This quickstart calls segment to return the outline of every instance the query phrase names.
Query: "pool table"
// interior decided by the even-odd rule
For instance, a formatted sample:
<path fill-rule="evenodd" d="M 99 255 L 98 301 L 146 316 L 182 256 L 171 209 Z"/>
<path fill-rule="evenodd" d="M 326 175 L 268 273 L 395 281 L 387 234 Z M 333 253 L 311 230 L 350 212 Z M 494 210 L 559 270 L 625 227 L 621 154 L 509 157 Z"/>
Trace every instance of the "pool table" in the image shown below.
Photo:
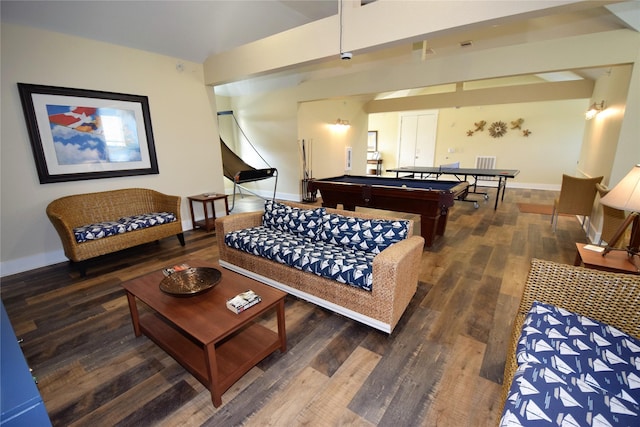
<path fill-rule="evenodd" d="M 357 206 L 420 214 L 421 218 L 421 234 L 425 240 L 425 246 L 430 247 L 436 238 L 443 235 L 446 227 L 448 211 L 457 198 L 464 199 L 468 193 L 469 182 L 463 181 L 424 180 L 362 176 L 345 175 L 324 179 L 312 179 L 307 186 L 314 195 L 319 190 L 322 200 L 322 206 L 334 208 L 341 203 L 345 210 L 354 210 Z"/>

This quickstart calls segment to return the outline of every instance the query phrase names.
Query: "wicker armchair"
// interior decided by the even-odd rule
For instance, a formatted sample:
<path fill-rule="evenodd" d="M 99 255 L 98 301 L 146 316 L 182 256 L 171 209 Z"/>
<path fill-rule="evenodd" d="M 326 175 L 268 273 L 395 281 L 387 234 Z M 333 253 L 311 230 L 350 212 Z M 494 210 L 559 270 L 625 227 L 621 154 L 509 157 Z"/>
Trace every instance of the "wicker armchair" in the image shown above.
<path fill-rule="evenodd" d="M 525 318 L 534 301 L 538 301 L 554 305 L 608 324 L 635 337 L 640 338 L 640 276 L 635 275 L 606 272 L 533 259 L 525 285 L 520 305 L 516 314 L 508 347 L 505 367 L 501 403 L 505 404 L 513 377 L 517 368 L 516 348 Z"/>
<path fill-rule="evenodd" d="M 184 247 L 184 239 L 180 215 L 181 197 L 166 195 L 150 189 L 132 188 L 67 196 L 54 200 L 47 206 L 46 213 L 59 235 L 66 257 L 73 262 L 81 262 L 91 258 L 175 235 Z M 74 233 L 74 228 L 96 223 L 108 221 L 114 221 L 125 216 L 146 214 L 152 212 L 171 212 L 175 214 L 177 221 L 81 243 L 77 242 Z M 80 268 L 84 275 L 84 266 L 80 264 Z"/>
<path fill-rule="evenodd" d="M 563 174 L 561 188 L 559 197 L 554 200 L 554 204 L 551 222 L 555 233 L 557 222 L 557 218 L 560 213 L 579 215 L 583 216 L 582 226 L 584 227 L 585 223 L 591 215 L 596 194 L 596 184 L 601 182 L 604 177 L 584 178 L 578 178 Z M 589 222 L 586 223 L 588 228 Z"/>

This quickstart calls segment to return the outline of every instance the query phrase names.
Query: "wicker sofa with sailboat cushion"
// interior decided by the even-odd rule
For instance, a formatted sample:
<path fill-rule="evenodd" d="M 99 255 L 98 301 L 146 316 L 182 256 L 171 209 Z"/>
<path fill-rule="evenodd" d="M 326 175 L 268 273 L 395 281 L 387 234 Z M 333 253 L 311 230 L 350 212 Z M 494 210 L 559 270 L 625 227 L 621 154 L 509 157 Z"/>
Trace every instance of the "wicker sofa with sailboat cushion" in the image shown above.
<path fill-rule="evenodd" d="M 289 293 L 389 333 L 393 330 L 415 292 L 424 241 L 422 237 L 412 235 L 413 221 L 385 218 L 365 213 L 326 208 L 316 208 L 294 203 L 280 203 L 267 201 L 264 211 L 236 214 L 215 219 L 221 265 L 283 290 Z"/>
<path fill-rule="evenodd" d="M 56 199 L 47 206 L 46 213 L 59 235 L 66 258 L 77 263 L 102 255 L 175 235 L 184 247 L 184 240 L 180 212 L 181 197 L 166 195 L 155 190 L 140 188 L 131 188 L 99 192 L 71 195 Z"/>
<path fill-rule="evenodd" d="M 515 319 L 505 367 L 501 426 L 635 426 L 640 425 L 640 276 L 606 272 L 533 259 L 518 312 Z"/>

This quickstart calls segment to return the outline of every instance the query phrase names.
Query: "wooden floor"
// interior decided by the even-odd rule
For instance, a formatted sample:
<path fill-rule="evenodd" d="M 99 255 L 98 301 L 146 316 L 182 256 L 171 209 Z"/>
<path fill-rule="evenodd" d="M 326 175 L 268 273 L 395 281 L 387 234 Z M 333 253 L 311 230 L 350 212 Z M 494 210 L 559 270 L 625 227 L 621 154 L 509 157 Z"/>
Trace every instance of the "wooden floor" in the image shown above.
<path fill-rule="evenodd" d="M 550 204 L 557 192 L 509 189 L 504 203 L 494 212 L 492 199 L 475 209 L 471 203 L 455 203 L 444 237 L 422 255 L 418 291 L 397 327 L 390 336 L 300 300 L 287 296 L 286 313 L 288 352 L 271 354 L 223 395 L 223 406 L 214 409 L 208 390 L 146 337 L 135 338 L 121 282 L 181 261 L 189 253 L 211 261 L 219 256 L 213 232 L 194 231 L 186 233 L 187 245 L 181 248 L 177 239 L 168 239 L 101 258 L 89 265 L 87 278 L 81 278 L 64 263 L 4 278 L 1 287 L 2 299 L 18 336 L 24 338 L 23 351 L 39 382 L 39 388 L 54 426 L 144 426 L 148 425 L 267 426 L 374 426 L 493 426 L 499 418 L 499 396 L 507 337 L 531 257 L 572 264 L 575 254 L 575 242 L 587 242 L 576 218 L 561 216 L 555 234 L 551 231 L 549 215 L 518 212 L 517 202 Z M 237 201 L 236 211 L 253 210 L 262 205 L 249 198 Z M 262 320 L 267 326 L 276 329 L 273 315 Z"/>

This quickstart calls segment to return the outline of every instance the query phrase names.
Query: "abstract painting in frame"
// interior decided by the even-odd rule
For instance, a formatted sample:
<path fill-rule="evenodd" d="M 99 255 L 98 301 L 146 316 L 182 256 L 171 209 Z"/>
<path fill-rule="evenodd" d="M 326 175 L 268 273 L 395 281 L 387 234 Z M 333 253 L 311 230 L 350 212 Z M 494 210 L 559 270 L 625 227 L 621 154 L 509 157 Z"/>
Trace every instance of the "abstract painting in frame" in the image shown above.
<path fill-rule="evenodd" d="M 159 174 L 147 96 L 142 96 L 100 91 L 17 83 L 39 178 L 40 184 L 91 179 L 153 174 Z"/>

